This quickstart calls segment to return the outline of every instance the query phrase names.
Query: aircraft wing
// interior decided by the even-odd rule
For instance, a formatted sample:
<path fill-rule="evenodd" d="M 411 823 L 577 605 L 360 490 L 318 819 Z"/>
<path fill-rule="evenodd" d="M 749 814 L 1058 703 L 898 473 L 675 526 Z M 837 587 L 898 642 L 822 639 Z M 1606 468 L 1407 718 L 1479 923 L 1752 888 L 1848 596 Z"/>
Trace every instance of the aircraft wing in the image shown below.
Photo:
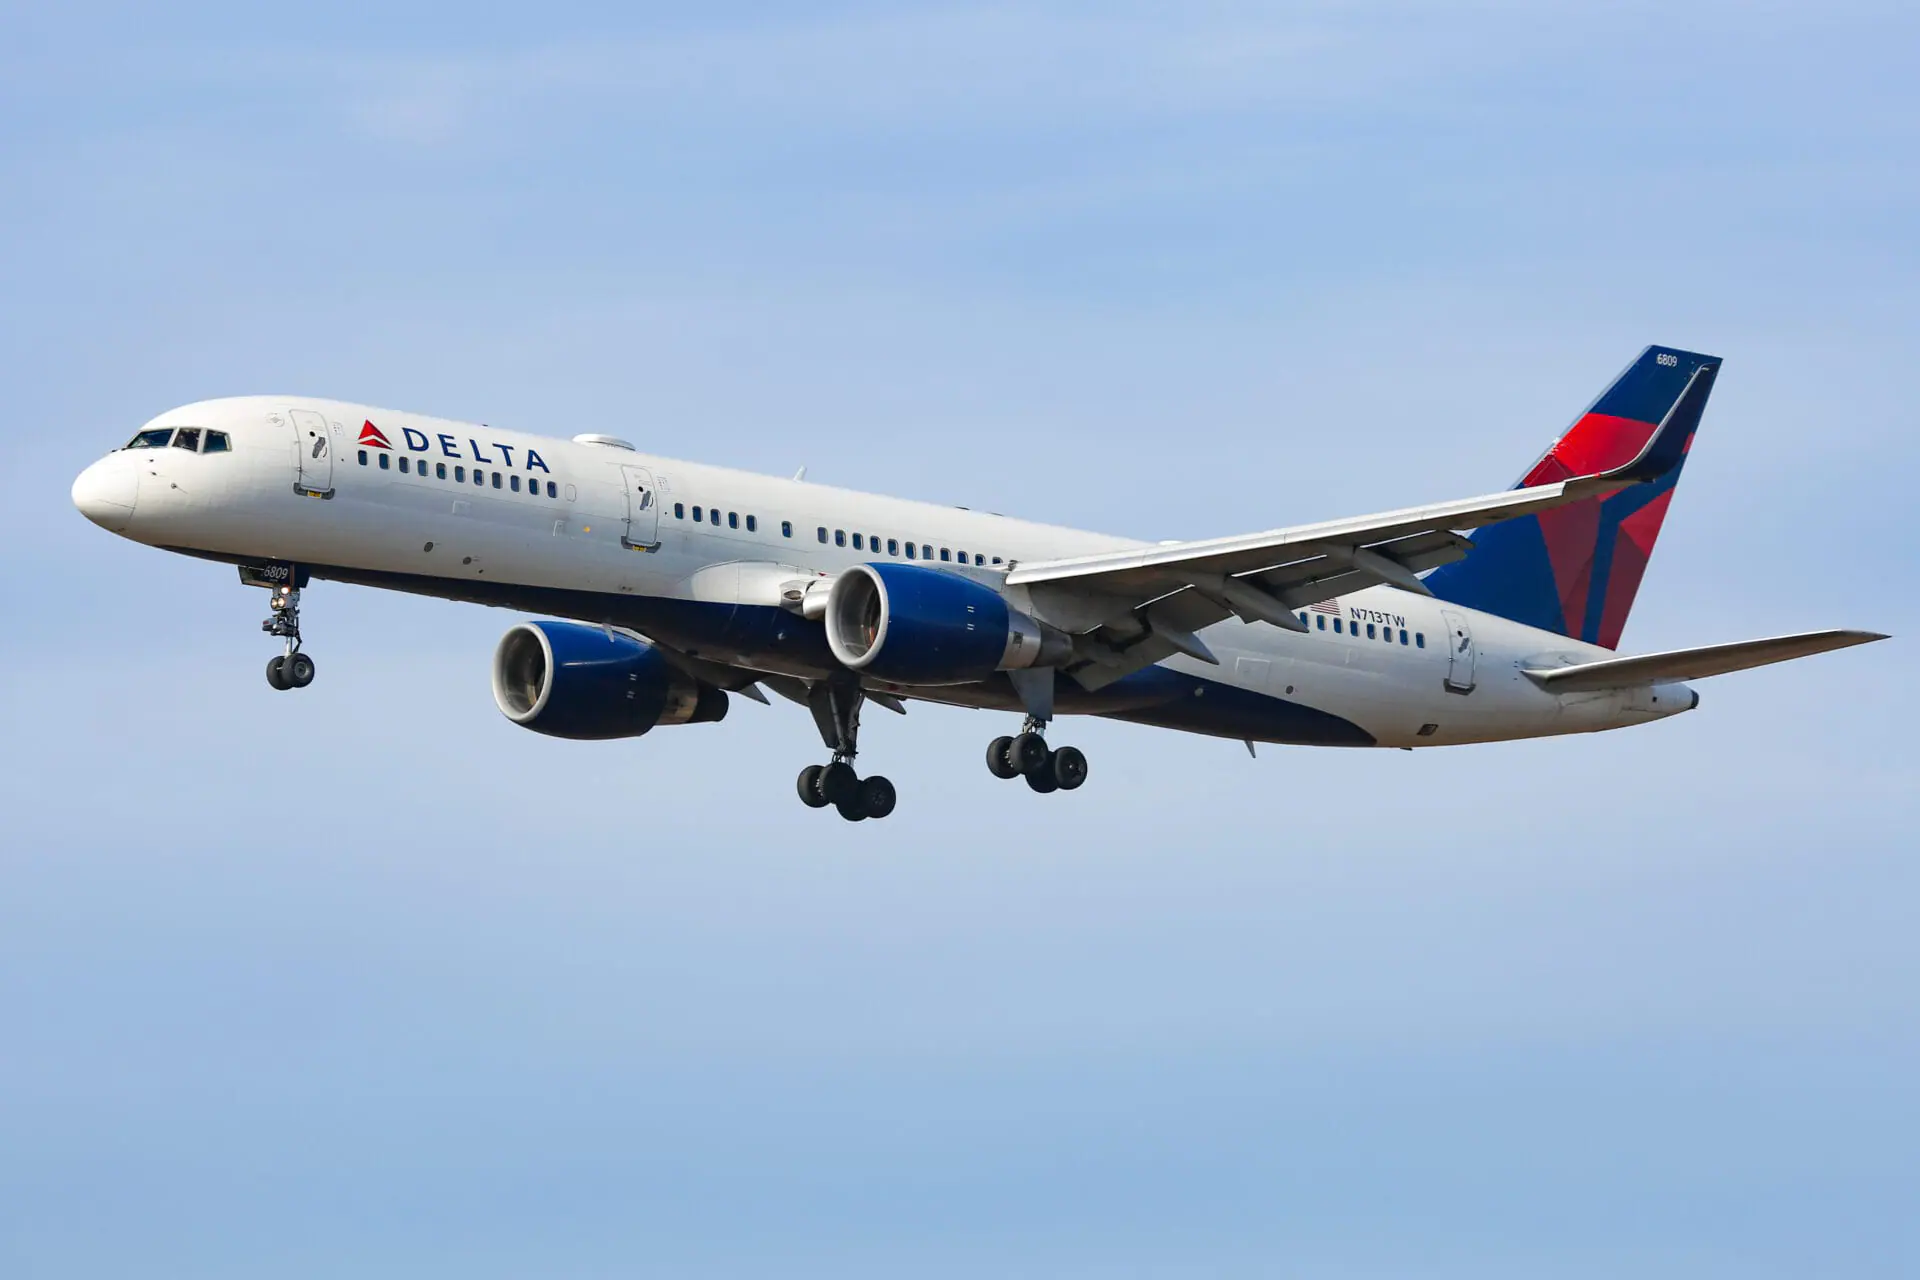
<path fill-rule="evenodd" d="M 1194 631 L 1232 615 L 1303 631 L 1296 609 L 1382 583 L 1429 595 L 1417 573 L 1464 558 L 1473 546 L 1460 532 L 1660 479 L 1680 460 L 1712 385 L 1715 365 L 1703 365 L 1696 373 L 1637 457 L 1611 470 L 1538 486 L 1371 515 L 1228 537 L 1019 564 L 1006 575 L 1008 588 L 1024 588 L 1040 614 L 1076 633 L 1090 661 L 1071 672 L 1085 687 L 1096 688 L 1178 652 L 1216 662 Z"/>
<path fill-rule="evenodd" d="M 1772 638 L 1752 640 L 1608 660 L 1556 668 L 1526 668 L 1522 673 L 1550 692 L 1565 693 L 1639 686 L 1658 682 L 1696 679 L 1775 663 L 1888 638 L 1885 634 L 1851 630 L 1827 630 Z"/>

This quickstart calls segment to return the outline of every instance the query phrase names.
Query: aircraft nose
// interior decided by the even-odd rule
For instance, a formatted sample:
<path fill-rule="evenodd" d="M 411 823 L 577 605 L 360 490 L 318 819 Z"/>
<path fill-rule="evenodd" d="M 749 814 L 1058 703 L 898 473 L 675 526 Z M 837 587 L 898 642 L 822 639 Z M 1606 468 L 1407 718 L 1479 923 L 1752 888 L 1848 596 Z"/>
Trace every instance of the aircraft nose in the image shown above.
<path fill-rule="evenodd" d="M 123 454 L 113 454 L 96 462 L 84 470 L 73 483 L 71 497 L 76 508 L 91 521 L 115 533 L 124 531 L 133 516 L 138 486 L 138 471 L 134 461 Z"/>

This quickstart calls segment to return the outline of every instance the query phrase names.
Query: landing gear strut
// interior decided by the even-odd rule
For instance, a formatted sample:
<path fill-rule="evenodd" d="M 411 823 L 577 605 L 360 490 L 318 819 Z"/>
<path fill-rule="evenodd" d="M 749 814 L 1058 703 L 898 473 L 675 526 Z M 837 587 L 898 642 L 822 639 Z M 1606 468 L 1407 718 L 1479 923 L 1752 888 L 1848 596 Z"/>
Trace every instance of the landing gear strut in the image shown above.
<path fill-rule="evenodd" d="M 304 688 L 313 681 L 316 666 L 310 656 L 301 651 L 299 608 L 300 589 L 290 582 L 273 588 L 270 616 L 261 623 L 263 632 L 285 640 L 285 653 L 270 659 L 266 669 L 267 682 L 276 690 Z"/>
<path fill-rule="evenodd" d="M 834 807 L 848 821 L 884 818 L 893 812 L 898 798 L 893 784 L 883 775 L 860 779 L 851 762 L 857 754 L 859 712 L 865 698 L 856 678 L 835 678 L 813 685 L 809 694 L 809 704 L 825 745 L 833 752 L 827 765 L 809 765 L 800 772 L 796 784 L 800 800 L 810 808 Z"/>
<path fill-rule="evenodd" d="M 1085 755 L 1075 747 L 1048 748 L 1044 738 L 1045 723 L 1029 715 L 1018 735 L 997 737 L 988 746 L 986 756 L 988 769 L 997 777 L 1009 780 L 1023 777 L 1031 789 L 1038 793 L 1077 789 L 1087 779 L 1088 767 Z"/>

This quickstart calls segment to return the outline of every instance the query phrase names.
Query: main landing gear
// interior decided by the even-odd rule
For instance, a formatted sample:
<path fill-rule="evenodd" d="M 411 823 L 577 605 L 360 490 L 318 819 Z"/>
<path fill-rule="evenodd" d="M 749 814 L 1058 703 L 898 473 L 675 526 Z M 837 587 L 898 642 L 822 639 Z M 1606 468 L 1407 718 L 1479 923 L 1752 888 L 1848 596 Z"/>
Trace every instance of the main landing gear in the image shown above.
<path fill-rule="evenodd" d="M 898 798 L 893 784 L 881 775 L 860 779 L 851 763 L 856 755 L 860 708 L 865 698 L 856 678 L 821 681 L 809 690 L 809 704 L 823 740 L 833 753 L 828 765 L 809 765 L 800 772 L 796 783 L 799 799 L 811 809 L 832 806 L 848 821 L 884 818 L 893 812 Z"/>
<path fill-rule="evenodd" d="M 1074 746 L 1049 749 L 1043 736 L 1045 723 L 1029 716 L 1018 735 L 997 737 L 988 746 L 986 755 L 988 768 L 997 777 L 1008 780 L 1023 777 L 1034 792 L 1045 794 L 1060 790 L 1073 791 L 1085 782 L 1088 772 L 1086 756 Z"/>
<path fill-rule="evenodd" d="M 265 673 L 269 685 L 276 690 L 304 688 L 312 682 L 315 674 L 315 665 L 311 657 L 300 650 L 299 589 L 289 583 L 273 587 L 270 617 L 261 623 L 262 631 L 285 640 L 285 654 L 270 659 Z"/>

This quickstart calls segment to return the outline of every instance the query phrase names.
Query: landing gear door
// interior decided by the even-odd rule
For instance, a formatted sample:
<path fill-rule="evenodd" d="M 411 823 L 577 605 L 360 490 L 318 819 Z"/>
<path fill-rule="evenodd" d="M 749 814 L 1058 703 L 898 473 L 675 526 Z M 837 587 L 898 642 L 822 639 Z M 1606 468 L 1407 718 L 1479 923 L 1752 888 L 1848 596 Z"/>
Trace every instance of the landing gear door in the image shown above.
<path fill-rule="evenodd" d="M 1448 629 L 1448 669 L 1445 685 L 1449 691 L 1465 694 L 1471 692 L 1475 685 L 1476 652 L 1468 620 L 1462 615 L 1450 610 L 1442 610 L 1441 616 Z"/>
<path fill-rule="evenodd" d="M 295 481 L 296 491 L 311 496 L 330 497 L 333 490 L 333 467 L 332 444 L 327 421 L 322 414 L 311 410 L 295 409 L 288 414 L 294 434 L 297 471 Z"/>
<path fill-rule="evenodd" d="M 654 479 L 647 468 L 636 466 L 621 466 L 625 481 L 627 507 L 626 532 L 622 539 L 623 545 L 631 549 L 650 551 L 658 548 L 659 500 Z"/>

